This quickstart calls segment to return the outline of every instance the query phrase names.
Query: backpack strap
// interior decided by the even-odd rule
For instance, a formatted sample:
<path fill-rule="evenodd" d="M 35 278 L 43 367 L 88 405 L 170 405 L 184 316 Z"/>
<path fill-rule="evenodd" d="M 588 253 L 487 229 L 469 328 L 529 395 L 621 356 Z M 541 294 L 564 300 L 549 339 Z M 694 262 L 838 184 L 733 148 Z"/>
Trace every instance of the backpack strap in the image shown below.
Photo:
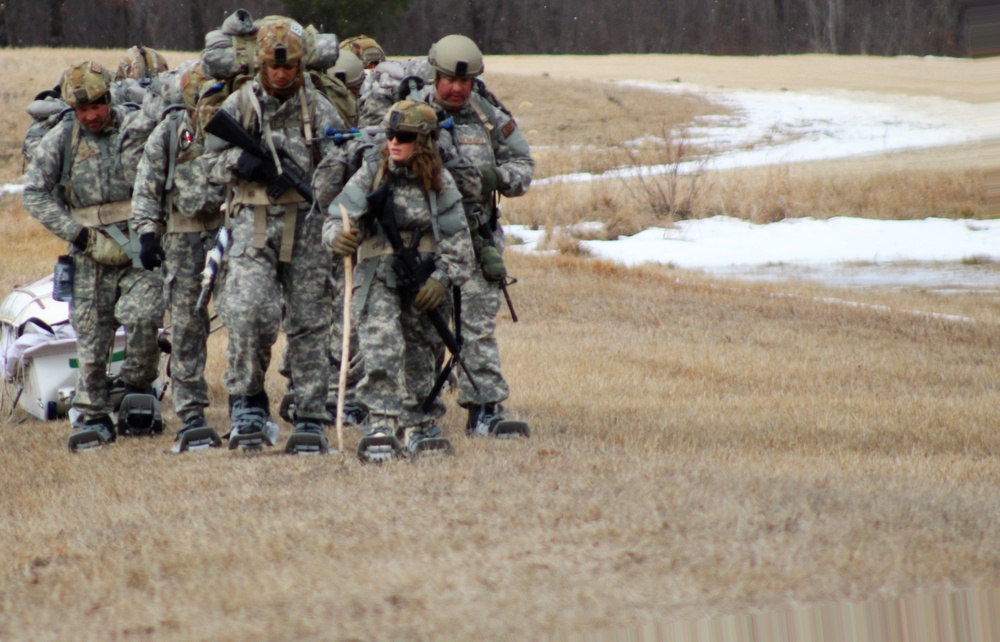
<path fill-rule="evenodd" d="M 70 182 L 74 156 L 79 143 L 80 133 L 80 122 L 74 117 L 72 121 L 66 120 L 64 127 L 70 130 L 69 135 L 64 137 L 64 142 L 63 161 L 57 190 L 61 193 L 67 206 L 69 206 L 70 192 Z"/>

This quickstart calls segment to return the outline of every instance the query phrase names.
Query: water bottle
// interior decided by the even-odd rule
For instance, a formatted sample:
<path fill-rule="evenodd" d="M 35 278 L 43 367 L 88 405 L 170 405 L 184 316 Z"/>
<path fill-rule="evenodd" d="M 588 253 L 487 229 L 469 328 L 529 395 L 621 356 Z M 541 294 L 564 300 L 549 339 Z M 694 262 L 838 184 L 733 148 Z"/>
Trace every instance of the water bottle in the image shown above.
<path fill-rule="evenodd" d="M 72 257 L 68 255 L 63 255 L 58 257 L 55 267 L 53 278 L 53 300 L 61 302 L 68 302 L 72 301 L 74 276 L 74 263 Z"/>

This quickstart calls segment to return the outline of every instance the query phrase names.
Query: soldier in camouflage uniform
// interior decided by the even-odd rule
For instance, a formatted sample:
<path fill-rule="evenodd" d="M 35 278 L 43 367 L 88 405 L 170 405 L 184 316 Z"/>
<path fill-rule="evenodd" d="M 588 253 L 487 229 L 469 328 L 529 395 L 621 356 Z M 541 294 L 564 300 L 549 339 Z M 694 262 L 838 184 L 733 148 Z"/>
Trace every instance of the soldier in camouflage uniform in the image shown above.
<path fill-rule="evenodd" d="M 207 86 L 198 61 L 191 61 L 164 75 L 161 90 L 171 108 L 147 140 L 138 168 L 133 197 L 133 217 L 130 223 L 141 244 L 140 259 L 146 269 L 155 270 L 163 263 L 165 287 L 171 322 L 170 376 L 173 382 L 173 406 L 182 426 L 177 438 L 181 452 L 193 445 L 221 445 L 220 437 L 205 423 L 204 410 L 209 404 L 207 384 L 204 375 L 209 320 L 205 309 L 196 309 L 201 287 L 201 273 L 222 219 L 220 208 L 226 196 L 222 186 L 209 183 L 204 158 L 204 121 L 210 113 L 196 111 L 200 89 Z"/>
<path fill-rule="evenodd" d="M 499 348 L 495 337 L 496 317 L 501 305 L 501 286 L 507 276 L 502 259 L 503 236 L 495 196 L 517 197 L 526 193 L 533 176 L 534 164 L 528 144 L 518 129 L 513 117 L 500 105 L 484 98 L 483 93 L 475 90 L 475 84 L 484 68 L 482 54 L 474 42 L 464 36 L 450 34 L 436 43 L 429 49 L 428 62 L 435 72 L 433 85 L 426 87 L 419 95 L 436 107 L 443 109 L 452 119 L 451 138 L 459 152 L 478 166 L 481 183 L 478 195 L 466 199 L 465 206 L 479 267 L 461 290 L 463 355 L 481 392 L 477 394 L 463 373 L 459 373 L 458 403 L 468 410 L 467 432 L 469 436 L 506 433 L 496 428 L 505 420 L 501 403 L 509 396 L 509 387 L 501 372 Z M 520 422 L 508 422 L 520 434 L 528 435 L 527 425 Z M 453 172 L 463 192 L 468 193 L 461 175 Z"/>
<path fill-rule="evenodd" d="M 427 413 L 421 407 L 434 385 L 437 360 L 443 352 L 443 341 L 424 312 L 447 307 L 447 288 L 462 285 L 470 276 L 473 258 L 471 240 L 455 181 L 444 168 L 436 147 L 438 124 L 435 109 L 420 101 L 402 101 L 392 107 L 385 117 L 387 144 L 380 154 L 370 156 L 330 207 L 323 233 L 324 242 L 342 257 L 357 251 L 353 308 L 365 362 L 365 375 L 358 387 L 358 398 L 370 410 L 368 439 L 391 435 L 402 438 L 410 453 L 420 450 L 422 441 L 440 437 L 435 421 L 445 414 L 445 404 L 438 398 Z M 430 275 L 416 293 L 404 291 L 404 284 L 393 269 L 394 253 L 379 218 L 382 213 L 370 211 L 366 196 L 387 184 L 397 226 L 406 245 L 417 248 L 421 261 L 429 262 Z M 339 206 L 345 206 L 352 226 L 344 230 Z M 359 456 L 365 461 L 367 454 L 359 447 Z M 412 296 L 411 306 L 403 301 Z"/>
<path fill-rule="evenodd" d="M 127 112 L 110 100 L 110 73 L 97 62 L 85 62 L 65 70 L 61 83 L 61 95 L 74 110 L 75 118 L 69 118 L 42 138 L 25 175 L 24 208 L 58 237 L 70 242 L 75 275 L 71 308 L 71 323 L 77 333 L 80 370 L 72 407 L 80 413 L 75 429 L 97 431 L 104 444 L 116 439 L 111 416 L 113 408 L 107 392 L 107 360 L 118 325 L 126 326 L 126 358 L 119 374 L 129 392 L 149 392 L 158 374 L 159 356 L 156 336 L 164 314 L 161 274 L 138 267 L 138 249 L 129 237 L 128 220 L 131 214 L 131 185 L 125 178 L 118 149 L 118 134 Z"/>
<path fill-rule="evenodd" d="M 369 70 L 373 69 L 380 63 L 386 60 L 385 52 L 378 42 L 373 38 L 362 34 L 343 40 L 340 46 L 343 51 L 347 51 L 355 55 L 362 63 L 365 70 Z"/>
<path fill-rule="evenodd" d="M 153 49 L 139 45 L 130 48 L 120 62 L 113 76 L 113 83 L 111 87 L 112 100 L 116 103 L 124 103 L 128 102 L 143 105 L 148 98 L 159 94 L 159 75 L 168 70 L 168 65 L 163 55 Z"/>
<path fill-rule="evenodd" d="M 294 440 L 297 432 L 314 436 L 321 453 L 328 450 L 322 424 L 329 421 L 325 408 L 329 372 L 328 337 L 331 314 L 329 278 L 332 255 L 321 246 L 323 214 L 294 189 L 274 200 L 265 192 L 276 173 L 279 159 L 309 180 L 326 152 L 337 153 L 334 140 L 321 136 L 326 127 L 342 130 L 344 126 L 331 103 L 314 89 L 304 69 L 304 28 L 288 18 L 277 18 L 262 24 L 257 34 L 259 74 L 227 98 L 220 108 L 234 117 L 271 150 L 272 158 L 266 162 L 247 152 L 224 143 L 208 154 L 212 182 L 229 184 L 234 191 L 231 214 L 232 244 L 218 313 L 229 332 L 226 384 L 230 397 L 232 425 L 230 445 L 262 439 L 274 444 L 268 433 L 269 404 L 264 385 L 272 348 L 282 323 L 282 304 L 288 344 L 288 356 L 297 405 Z"/>

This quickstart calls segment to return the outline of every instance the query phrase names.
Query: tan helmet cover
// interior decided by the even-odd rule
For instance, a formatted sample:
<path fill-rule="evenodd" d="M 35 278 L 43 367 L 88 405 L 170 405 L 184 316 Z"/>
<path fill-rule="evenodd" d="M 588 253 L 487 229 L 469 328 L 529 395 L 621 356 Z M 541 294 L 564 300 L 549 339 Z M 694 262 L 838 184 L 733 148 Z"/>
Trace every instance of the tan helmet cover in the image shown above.
<path fill-rule="evenodd" d="M 202 68 L 200 61 L 194 61 L 194 63 L 181 70 L 180 81 L 180 89 L 183 99 L 184 104 L 193 109 L 197 104 L 202 86 L 207 79 Z"/>
<path fill-rule="evenodd" d="M 65 70 L 60 81 L 61 94 L 64 101 L 72 107 L 96 101 L 107 94 L 111 83 L 111 76 L 109 71 L 99 63 L 94 61 L 87 61 L 73 66 Z"/>
<path fill-rule="evenodd" d="M 168 64 L 163 55 L 153 49 L 138 45 L 130 48 L 120 62 L 114 76 L 116 81 L 128 78 L 139 80 L 152 78 L 160 73 L 168 70 Z"/>
<path fill-rule="evenodd" d="M 366 67 L 370 64 L 384 61 L 386 57 L 383 49 L 375 39 L 364 35 L 359 35 L 344 40 L 341 44 L 341 50 L 350 51 L 359 58 Z"/>
<path fill-rule="evenodd" d="M 484 70 L 483 55 L 479 48 L 472 40 L 465 36 L 454 34 L 445 37 L 432 45 L 428 55 L 428 63 L 441 75 L 461 78 L 479 76 Z"/>
<path fill-rule="evenodd" d="M 364 79 L 364 65 L 361 59 L 349 50 L 342 50 L 335 65 L 328 70 L 328 74 L 342 81 L 347 87 L 352 88 L 360 86 Z"/>
<path fill-rule="evenodd" d="M 436 110 L 425 102 L 407 99 L 396 103 L 388 111 L 382 121 L 382 126 L 388 130 L 402 132 L 412 132 L 420 135 L 433 136 L 438 130 L 439 125 Z"/>
<path fill-rule="evenodd" d="M 283 17 L 268 17 L 261 20 L 257 34 L 257 54 L 259 61 L 265 64 L 283 64 L 300 62 L 306 55 L 307 46 L 305 29 L 296 21 Z"/>

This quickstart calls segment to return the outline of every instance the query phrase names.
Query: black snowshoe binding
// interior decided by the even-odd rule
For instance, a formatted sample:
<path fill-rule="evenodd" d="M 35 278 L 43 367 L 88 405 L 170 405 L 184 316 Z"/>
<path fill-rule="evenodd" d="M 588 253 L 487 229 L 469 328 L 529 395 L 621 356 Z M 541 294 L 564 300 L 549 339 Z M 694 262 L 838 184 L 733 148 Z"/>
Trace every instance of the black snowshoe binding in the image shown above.
<path fill-rule="evenodd" d="M 443 437 L 441 428 L 434 423 L 426 428 L 415 428 L 407 431 L 406 448 L 409 456 L 415 458 L 420 457 L 439 456 L 452 454 L 452 445 L 449 439 Z"/>
<path fill-rule="evenodd" d="M 221 439 L 215 430 L 207 425 L 203 417 L 192 417 L 186 421 L 181 429 L 175 437 L 176 444 L 172 448 L 173 452 L 181 453 L 207 449 L 221 446 Z"/>
<path fill-rule="evenodd" d="M 366 430 L 365 422 L 368 418 L 368 410 L 363 406 L 356 403 L 346 402 L 344 405 L 343 424 L 349 426 L 353 426 L 359 429 Z M 337 414 L 337 408 L 336 404 L 328 404 L 326 410 L 335 424 Z"/>
<path fill-rule="evenodd" d="M 78 452 L 91 449 L 99 448 L 116 440 L 114 425 L 110 417 L 103 417 L 98 419 L 85 422 L 74 426 L 74 431 L 68 439 L 68 448 L 70 452 Z"/>
<path fill-rule="evenodd" d="M 228 450 L 260 451 L 265 446 L 273 446 L 276 442 L 278 426 L 270 421 L 267 409 L 259 405 L 253 398 L 238 398 L 233 403 L 230 412 L 232 424 L 232 429 L 228 435 Z"/>
<path fill-rule="evenodd" d="M 526 422 L 507 419 L 503 416 L 503 408 L 498 404 L 484 404 L 479 406 L 473 406 L 469 408 L 469 415 L 466 432 L 469 437 L 493 437 L 499 439 L 530 438 L 530 428 Z"/>
<path fill-rule="evenodd" d="M 159 401 L 153 393 L 144 391 L 142 392 L 129 392 L 124 396 L 118 411 L 117 429 L 119 434 L 123 436 L 148 436 L 161 433 L 163 429 L 162 418 Z"/>
<path fill-rule="evenodd" d="M 294 424 L 296 419 L 296 408 L 295 395 L 292 391 L 284 395 L 279 406 L 279 417 L 286 422 Z"/>
<path fill-rule="evenodd" d="M 296 423 L 295 431 L 289 436 L 285 446 L 285 452 L 289 454 L 329 454 L 329 444 L 321 424 L 313 421 L 302 420 Z"/>
<path fill-rule="evenodd" d="M 380 428 L 375 428 L 368 431 L 358 444 L 357 453 L 358 458 L 364 463 L 381 463 L 403 456 L 403 449 L 399 441 L 391 431 Z"/>

